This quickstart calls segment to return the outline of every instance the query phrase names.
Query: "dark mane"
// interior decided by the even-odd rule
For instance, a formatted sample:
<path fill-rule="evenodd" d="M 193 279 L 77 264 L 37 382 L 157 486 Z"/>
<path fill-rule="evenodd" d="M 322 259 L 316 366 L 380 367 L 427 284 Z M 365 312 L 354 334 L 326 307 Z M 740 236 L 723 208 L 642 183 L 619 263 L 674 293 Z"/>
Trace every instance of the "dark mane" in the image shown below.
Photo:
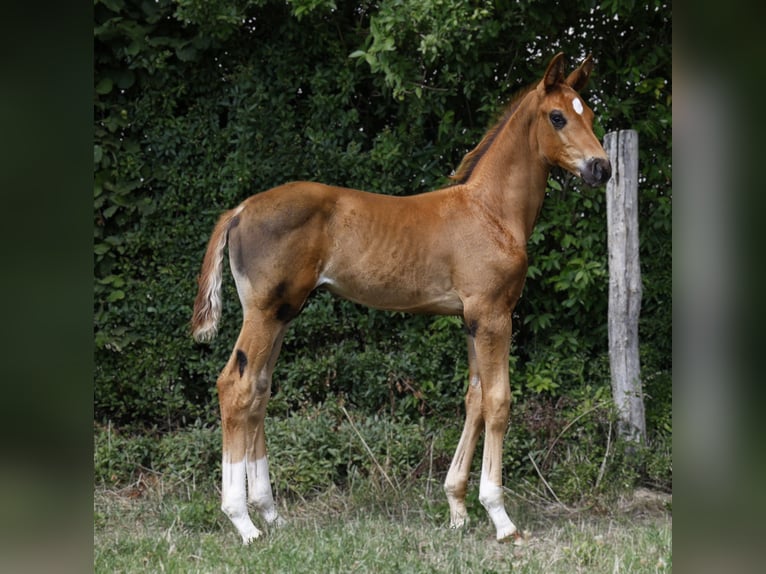
<path fill-rule="evenodd" d="M 475 167 L 483 156 L 491 146 L 497 136 L 510 119 L 520 104 L 522 99 L 534 88 L 534 83 L 516 93 L 510 101 L 505 107 L 499 118 L 491 128 L 487 131 L 482 139 L 476 147 L 465 155 L 454 174 L 448 177 L 453 181 L 453 185 L 464 184 L 469 180 Z"/>

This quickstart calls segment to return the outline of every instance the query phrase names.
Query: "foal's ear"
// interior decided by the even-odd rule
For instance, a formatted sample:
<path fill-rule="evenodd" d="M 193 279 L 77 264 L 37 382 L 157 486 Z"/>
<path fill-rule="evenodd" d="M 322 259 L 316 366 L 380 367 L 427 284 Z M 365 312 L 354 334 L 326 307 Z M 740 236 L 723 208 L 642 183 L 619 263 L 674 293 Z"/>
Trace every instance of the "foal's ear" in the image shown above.
<path fill-rule="evenodd" d="M 593 67 L 592 54 L 589 54 L 583 61 L 577 69 L 570 73 L 565 82 L 576 91 L 579 92 L 585 87 L 588 82 Z"/>
<path fill-rule="evenodd" d="M 544 76 L 542 82 L 546 91 L 550 90 L 555 86 L 563 82 L 564 82 L 564 52 L 560 52 L 551 59 Z"/>

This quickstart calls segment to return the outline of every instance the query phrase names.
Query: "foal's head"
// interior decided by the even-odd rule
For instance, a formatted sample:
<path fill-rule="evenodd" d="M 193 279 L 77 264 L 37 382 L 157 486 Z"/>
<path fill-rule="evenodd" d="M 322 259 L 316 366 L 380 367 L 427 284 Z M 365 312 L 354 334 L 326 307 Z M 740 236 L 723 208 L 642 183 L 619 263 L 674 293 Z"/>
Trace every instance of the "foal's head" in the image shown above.
<path fill-rule="evenodd" d="M 558 53 L 550 62 L 543 78 L 532 92 L 532 97 L 537 98 L 537 116 L 534 120 L 533 129 L 541 152 L 549 164 L 559 166 L 581 177 L 590 186 L 605 184 L 611 176 L 611 165 L 604 150 L 592 131 L 594 114 L 578 93 L 587 83 L 593 66 L 590 54 L 568 77 L 564 76 L 564 53 Z"/>

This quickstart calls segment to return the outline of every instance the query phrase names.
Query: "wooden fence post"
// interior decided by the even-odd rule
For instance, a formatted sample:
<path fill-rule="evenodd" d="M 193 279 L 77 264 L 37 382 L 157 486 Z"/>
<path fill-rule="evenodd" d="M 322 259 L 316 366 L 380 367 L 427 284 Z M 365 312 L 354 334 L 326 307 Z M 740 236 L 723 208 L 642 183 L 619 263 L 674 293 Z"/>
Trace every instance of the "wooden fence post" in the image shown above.
<path fill-rule="evenodd" d="M 609 296 L 608 327 L 611 379 L 613 396 L 618 412 L 618 431 L 621 438 L 634 443 L 641 443 L 646 441 L 646 430 L 643 395 L 640 375 L 638 325 L 642 293 L 639 257 L 638 211 L 638 134 L 633 129 L 607 133 L 604 139 L 604 147 L 612 165 L 612 176 L 606 186 L 607 209 L 609 282 Z"/>

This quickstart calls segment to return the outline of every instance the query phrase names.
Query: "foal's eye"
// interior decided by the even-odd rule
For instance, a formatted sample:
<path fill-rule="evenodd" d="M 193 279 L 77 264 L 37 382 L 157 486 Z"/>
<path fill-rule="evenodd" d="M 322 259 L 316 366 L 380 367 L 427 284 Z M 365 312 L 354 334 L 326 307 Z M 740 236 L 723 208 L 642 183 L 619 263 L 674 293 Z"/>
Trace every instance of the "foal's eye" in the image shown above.
<path fill-rule="evenodd" d="M 551 123 L 555 129 L 560 130 L 566 125 L 567 121 L 562 112 L 558 110 L 553 110 L 549 115 Z"/>

